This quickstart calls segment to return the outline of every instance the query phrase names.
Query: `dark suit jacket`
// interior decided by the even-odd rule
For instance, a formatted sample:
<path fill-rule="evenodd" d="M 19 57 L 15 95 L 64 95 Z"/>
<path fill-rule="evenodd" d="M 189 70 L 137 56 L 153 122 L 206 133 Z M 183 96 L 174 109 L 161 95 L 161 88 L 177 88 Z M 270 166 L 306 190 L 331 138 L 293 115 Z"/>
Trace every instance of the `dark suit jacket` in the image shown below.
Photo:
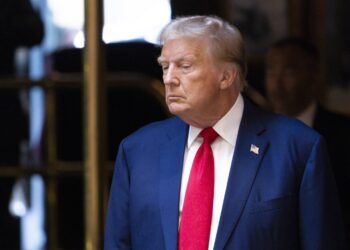
<path fill-rule="evenodd" d="M 350 119 L 347 117 L 330 111 L 318 105 L 314 121 L 314 129 L 324 136 L 329 152 L 331 163 L 335 177 L 345 220 L 347 225 L 348 236 L 350 240 L 350 150 Z"/>
<path fill-rule="evenodd" d="M 284 250 L 292 249 L 315 250 L 325 249 L 329 250 L 344 249 L 344 236 L 334 181 L 329 166 L 324 141 L 320 135 L 298 121 L 264 112 L 245 101 L 244 111 L 239 131 L 217 234 L 214 249 L 247 250 L 269 250 L 273 249 Z M 173 118 L 149 125 L 125 139 L 121 144 L 118 153 L 110 196 L 105 235 L 105 249 L 176 250 L 177 246 L 179 211 L 179 197 L 184 153 L 188 130 L 188 126 L 178 118 Z M 259 148 L 259 154 L 249 151 L 252 144 Z"/>

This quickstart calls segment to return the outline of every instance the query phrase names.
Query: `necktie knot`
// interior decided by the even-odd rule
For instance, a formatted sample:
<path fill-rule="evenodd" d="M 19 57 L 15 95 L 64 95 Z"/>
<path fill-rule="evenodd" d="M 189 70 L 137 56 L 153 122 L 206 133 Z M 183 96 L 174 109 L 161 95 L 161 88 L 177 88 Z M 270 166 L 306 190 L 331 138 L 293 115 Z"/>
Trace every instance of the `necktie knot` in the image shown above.
<path fill-rule="evenodd" d="M 204 143 L 208 143 L 209 145 L 213 143 L 218 136 L 217 132 L 211 127 L 207 128 L 205 128 L 205 129 L 201 131 L 200 135 L 203 137 L 204 141 Z"/>

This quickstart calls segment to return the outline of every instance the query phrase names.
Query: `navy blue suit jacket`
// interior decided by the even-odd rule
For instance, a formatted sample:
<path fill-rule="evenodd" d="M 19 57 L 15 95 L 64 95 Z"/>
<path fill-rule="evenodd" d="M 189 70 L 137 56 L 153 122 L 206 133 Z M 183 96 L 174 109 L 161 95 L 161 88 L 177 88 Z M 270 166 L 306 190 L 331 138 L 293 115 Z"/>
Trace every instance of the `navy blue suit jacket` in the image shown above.
<path fill-rule="evenodd" d="M 316 250 L 325 249 L 330 250 L 345 249 L 342 224 L 333 176 L 330 169 L 325 145 L 321 136 L 316 132 L 295 120 L 265 112 L 246 101 L 239 131 L 214 248 L 216 250 L 226 249 L 233 250 L 286 250 L 291 249 Z M 184 153 L 188 130 L 188 125 L 178 118 L 170 119 L 146 126 L 127 138 L 121 143 L 116 162 L 110 196 L 105 235 L 105 249 L 176 250 L 177 244 L 179 213 L 179 197 Z M 251 144 L 260 148 L 258 154 L 250 151 Z"/>

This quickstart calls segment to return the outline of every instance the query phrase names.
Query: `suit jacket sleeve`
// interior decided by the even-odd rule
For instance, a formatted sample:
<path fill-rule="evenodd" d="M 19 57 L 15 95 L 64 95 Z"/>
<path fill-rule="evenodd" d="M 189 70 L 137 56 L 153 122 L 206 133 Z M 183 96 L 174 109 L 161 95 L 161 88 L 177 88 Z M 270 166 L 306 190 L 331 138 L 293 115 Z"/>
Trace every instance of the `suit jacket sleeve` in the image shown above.
<path fill-rule="evenodd" d="M 333 250 L 340 249 L 346 249 L 345 244 L 344 231 L 338 199 L 332 172 L 330 168 L 327 151 L 322 136 L 315 143 L 307 162 L 303 175 L 300 188 L 299 201 L 300 234 L 301 248 L 306 250 L 317 249 Z"/>
<path fill-rule="evenodd" d="M 114 173 L 109 197 L 109 204 L 107 214 L 104 248 L 107 250 L 117 250 L 131 249 L 129 214 L 129 171 L 124 149 L 123 142 L 120 145 L 114 170 Z"/>

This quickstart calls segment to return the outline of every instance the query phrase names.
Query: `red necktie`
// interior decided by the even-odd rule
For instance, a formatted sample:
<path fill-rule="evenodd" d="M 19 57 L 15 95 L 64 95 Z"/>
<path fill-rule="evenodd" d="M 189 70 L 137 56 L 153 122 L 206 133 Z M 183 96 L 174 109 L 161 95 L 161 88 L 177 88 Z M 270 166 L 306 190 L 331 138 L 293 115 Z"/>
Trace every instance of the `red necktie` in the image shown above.
<path fill-rule="evenodd" d="M 200 134 L 203 138 L 203 142 L 199 148 L 195 156 L 188 181 L 182 213 L 179 231 L 179 250 L 208 250 L 211 223 L 213 206 L 214 186 L 214 159 L 211 147 L 211 143 L 217 138 L 218 134 L 211 128 L 205 128 Z"/>

